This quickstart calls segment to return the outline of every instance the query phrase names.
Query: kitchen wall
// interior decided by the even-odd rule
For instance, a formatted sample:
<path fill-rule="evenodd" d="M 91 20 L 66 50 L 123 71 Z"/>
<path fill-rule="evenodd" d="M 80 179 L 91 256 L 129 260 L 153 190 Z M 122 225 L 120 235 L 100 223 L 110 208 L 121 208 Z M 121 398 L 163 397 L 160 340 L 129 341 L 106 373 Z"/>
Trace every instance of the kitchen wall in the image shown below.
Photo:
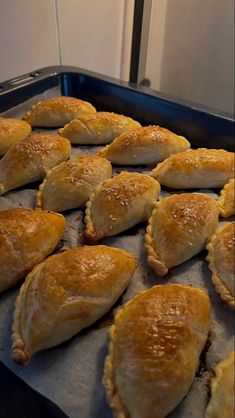
<path fill-rule="evenodd" d="M 1 0 L 0 27 L 0 82 L 45 66 L 64 64 L 92 70 L 121 79 L 128 80 L 129 76 L 134 4 L 133 0 Z M 180 98 L 187 99 L 233 113 L 234 104 L 234 0 L 144 0 L 152 3 L 152 8 L 145 77 L 151 79 L 151 87 Z"/>
<path fill-rule="evenodd" d="M 1 0 L 0 27 L 0 80 L 2 81 L 42 67 L 61 64 L 72 65 L 95 71 L 118 78 L 129 80 L 130 55 L 132 35 L 134 0 L 7 0 Z"/>
<path fill-rule="evenodd" d="M 59 63 L 58 36 L 56 22 L 56 13 L 54 0 L 1 0 L 0 25 L 0 81 L 5 80 L 41 67 Z"/>
<path fill-rule="evenodd" d="M 181 98 L 190 100 L 219 109 L 230 112 L 234 112 L 234 0 L 152 0 L 152 9 L 148 53 L 146 71 L 146 77 L 150 79 L 152 88 Z"/>

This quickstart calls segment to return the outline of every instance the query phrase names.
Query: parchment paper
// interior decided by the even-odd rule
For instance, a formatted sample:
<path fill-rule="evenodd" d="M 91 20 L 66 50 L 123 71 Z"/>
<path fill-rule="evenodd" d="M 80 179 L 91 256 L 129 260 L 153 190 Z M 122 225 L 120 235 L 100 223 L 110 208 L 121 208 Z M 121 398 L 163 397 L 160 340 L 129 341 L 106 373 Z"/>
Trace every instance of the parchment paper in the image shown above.
<path fill-rule="evenodd" d="M 34 388 L 52 400 L 72 418 L 112 418 L 112 413 L 105 399 L 105 392 L 101 382 L 103 371 L 104 360 L 107 353 L 107 345 L 108 339 L 107 332 L 113 320 L 113 314 L 123 303 L 130 299 L 139 291 L 151 287 L 156 284 L 168 283 L 180 283 L 204 289 L 208 292 L 212 302 L 213 310 L 213 320 L 209 342 L 202 356 L 199 368 L 192 386 L 186 397 L 168 417 L 173 418 L 202 418 L 208 401 L 208 385 L 215 365 L 226 356 L 234 347 L 234 314 L 224 306 L 216 294 L 213 286 L 210 281 L 211 273 L 205 260 L 206 251 L 177 267 L 171 269 L 165 279 L 158 279 L 146 262 L 146 253 L 144 247 L 144 238 L 146 223 L 132 228 L 117 236 L 100 240 L 104 244 L 119 247 L 131 252 L 138 257 L 139 264 L 133 279 L 127 290 L 108 314 L 92 326 L 83 331 L 70 340 L 54 348 L 37 353 L 27 366 L 19 366 L 13 363 L 10 357 L 12 316 L 15 298 L 19 290 L 19 285 L 0 295 L 0 358 L 9 368 Z M 83 245 L 82 232 L 84 228 L 82 209 L 64 212 L 68 224 L 63 239 L 63 248 L 70 248 Z M 10 192 L 0 198 L 0 210 L 17 207 L 33 208 L 38 183 Z M 39 100 L 60 95 L 60 88 L 53 88 L 2 114 L 1 116 L 21 118 L 24 112 L 29 109 L 31 105 Z M 81 146 L 72 148 L 72 156 L 90 154 L 94 154 L 99 147 L 90 147 Z M 114 175 L 123 170 L 133 171 L 148 172 L 146 168 L 140 167 L 134 168 L 114 168 Z M 217 194 L 212 191 L 203 189 L 199 192 L 210 194 L 217 198 Z M 161 199 L 171 193 L 163 190 L 161 194 Z"/>

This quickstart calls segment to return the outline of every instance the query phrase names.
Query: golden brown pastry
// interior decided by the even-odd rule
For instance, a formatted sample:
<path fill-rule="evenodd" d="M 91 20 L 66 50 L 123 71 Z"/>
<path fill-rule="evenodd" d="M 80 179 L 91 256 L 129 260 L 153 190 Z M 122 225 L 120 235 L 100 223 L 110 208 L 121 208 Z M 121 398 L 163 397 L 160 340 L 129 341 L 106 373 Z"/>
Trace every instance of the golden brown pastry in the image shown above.
<path fill-rule="evenodd" d="M 160 184 L 172 188 L 178 189 L 201 188 L 219 188 L 224 186 L 230 179 L 234 177 L 234 153 L 223 150 L 201 148 L 196 150 L 190 150 L 179 153 L 170 157 L 158 165 L 152 172 L 152 176 L 158 180 Z"/>
<path fill-rule="evenodd" d="M 235 285 L 234 277 L 235 267 L 235 223 L 232 222 L 222 227 L 218 228 L 212 236 L 210 241 L 207 246 L 208 254 L 207 259 L 209 263 L 210 270 L 212 271 L 212 281 L 215 287 L 216 291 L 220 296 L 228 305 L 231 309 L 235 310 L 235 293 L 234 289 Z"/>
<path fill-rule="evenodd" d="M 106 180 L 96 188 L 86 205 L 87 206 L 85 219 L 86 227 L 84 236 L 91 242 L 97 241 L 106 236 L 113 236 L 135 225 L 148 219 L 151 213 L 153 207 L 160 194 L 160 187 L 158 183 L 148 175 L 137 173 L 130 173 L 124 172 L 113 178 Z"/>
<path fill-rule="evenodd" d="M 134 257 L 129 253 L 120 249 L 103 246 L 83 247 L 72 249 L 50 257 L 36 267 L 27 277 L 21 289 L 15 305 L 12 341 L 13 339 L 12 356 L 14 361 L 20 364 L 25 364 L 35 352 L 54 346 L 70 338 L 86 327 L 90 325 L 107 312 L 120 296 L 128 285 L 134 273 L 136 265 Z"/>
<path fill-rule="evenodd" d="M 106 359 L 103 383 L 105 385 L 108 401 L 113 410 L 115 418 L 163 418 L 170 413 L 184 397 L 187 393 L 193 381 L 199 362 L 199 357 L 207 338 L 210 324 L 210 302 L 206 293 L 199 289 L 181 285 L 172 284 L 155 286 L 145 292 L 140 292 L 120 310 L 116 314 L 114 324 L 110 330 L 109 354 Z"/>
<path fill-rule="evenodd" d="M 96 144 L 96 145 L 109 143 L 115 138 L 121 134 L 137 127 L 141 126 L 138 122 L 129 117 L 113 113 L 107 112 L 96 112 L 98 113 L 87 115 L 83 115 L 78 119 L 74 119 L 63 128 L 59 130 L 59 134 L 69 139 L 72 143 L 77 144 Z"/>
<path fill-rule="evenodd" d="M 221 216 L 225 218 L 230 216 L 235 215 L 235 180 L 231 179 L 224 187 L 221 191 L 219 200 L 218 201 L 220 213 L 220 217 Z"/>
<path fill-rule="evenodd" d="M 27 122 L 20 120 L 9 118 L 1 118 L 0 116 L 0 156 L 4 155 L 10 148 L 11 146 L 20 141 L 26 138 L 30 135 L 31 131 L 31 127 Z"/>
<path fill-rule="evenodd" d="M 158 202 L 150 217 L 145 239 L 146 247 L 148 254 L 148 264 L 154 269 L 158 276 L 163 276 L 167 274 L 169 268 L 179 265 L 192 257 L 204 249 L 208 241 L 218 225 L 218 207 L 215 200 L 211 197 L 200 193 L 183 193 L 181 194 L 175 194 L 165 198 Z"/>
<path fill-rule="evenodd" d="M 171 155 L 189 149 L 191 144 L 183 137 L 179 136 L 164 128 L 157 126 L 145 126 L 130 131 L 119 136 L 109 145 L 108 145 L 97 153 L 97 155 L 104 157 L 111 161 L 113 164 L 124 165 L 150 165 L 162 161 Z"/>
<path fill-rule="evenodd" d="M 29 137 L 13 146 L 9 150 L 0 161 L 0 195 L 18 187 L 37 181 L 42 180 L 45 176 L 48 170 L 53 167 L 68 159 L 71 151 L 71 145 L 68 140 L 58 135 L 37 134 Z"/>
<path fill-rule="evenodd" d="M 36 208 L 40 208 L 48 210 L 52 210 L 58 212 L 83 206 L 88 199 L 92 191 L 101 183 L 112 176 L 112 165 L 104 158 L 93 156 L 83 156 L 74 158 L 55 167 L 49 171 L 40 188 L 36 198 Z"/>
<path fill-rule="evenodd" d="M 4 211 L 0 211 L 0 292 L 4 291 L 16 283 L 22 278 L 37 264 L 46 258 L 54 249 L 64 233 L 65 225 L 65 220 L 63 216 L 52 212 L 35 211 L 17 208 Z"/>
<path fill-rule="evenodd" d="M 28 122 L 31 126 L 44 127 L 54 127 L 54 128 L 63 126 L 74 118 L 78 118 L 88 113 L 95 113 L 96 109 L 90 103 L 76 98 L 64 96 L 61 96 L 41 101 L 32 106 L 31 110 L 25 114 L 23 119 Z"/>
<path fill-rule="evenodd" d="M 234 351 L 229 354 L 229 355 L 226 359 L 220 362 L 217 366 L 215 370 L 215 376 L 212 380 L 211 385 L 211 397 L 205 414 L 205 418 L 234 418 L 234 412 L 235 408 L 234 399 Z"/>

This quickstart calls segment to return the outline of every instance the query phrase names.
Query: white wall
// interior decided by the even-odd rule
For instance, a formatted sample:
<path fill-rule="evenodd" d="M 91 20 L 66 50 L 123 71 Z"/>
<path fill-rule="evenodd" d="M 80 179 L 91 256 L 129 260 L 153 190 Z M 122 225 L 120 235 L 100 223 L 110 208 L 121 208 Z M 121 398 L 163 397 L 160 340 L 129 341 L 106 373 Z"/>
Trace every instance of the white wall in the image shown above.
<path fill-rule="evenodd" d="M 58 0 L 59 27 L 61 43 L 61 58 L 62 62 L 92 70 L 118 78 L 120 78 L 122 72 L 124 77 L 128 79 L 129 71 L 124 74 L 124 66 L 122 53 L 124 36 L 129 45 L 129 52 L 126 57 L 130 57 L 132 30 L 132 20 L 134 1 L 116 0 L 71 0 L 67 1 L 63 0 Z M 125 37 L 125 24 L 130 31 Z M 125 22 L 125 17 L 129 12 L 129 21 Z"/>
<path fill-rule="evenodd" d="M 232 0 L 153 0 L 152 20 L 150 28 L 150 39 L 146 75 L 152 81 L 151 86 L 163 92 L 210 106 L 223 110 L 233 112 L 234 108 L 234 1 Z"/>
<path fill-rule="evenodd" d="M 1 0 L 0 27 L 0 80 L 2 81 L 45 66 L 62 64 L 75 66 L 96 71 L 111 76 L 128 80 L 129 76 L 132 31 L 134 4 L 134 0 L 8 0 Z"/>
<path fill-rule="evenodd" d="M 55 4 L 54 0 L 1 0 L 0 3 L 1 8 L 0 13 L 0 81 L 2 81 L 17 76 L 44 66 L 55 65 L 59 64 L 58 44 L 57 40 L 56 17 Z"/>

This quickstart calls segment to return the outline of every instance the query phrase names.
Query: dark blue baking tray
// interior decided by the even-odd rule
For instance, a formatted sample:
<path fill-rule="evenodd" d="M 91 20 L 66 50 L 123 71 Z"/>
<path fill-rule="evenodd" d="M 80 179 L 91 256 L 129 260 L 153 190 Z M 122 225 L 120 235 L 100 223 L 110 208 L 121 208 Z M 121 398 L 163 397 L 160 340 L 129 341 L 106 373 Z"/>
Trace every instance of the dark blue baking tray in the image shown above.
<path fill-rule="evenodd" d="M 158 124 L 188 138 L 195 147 L 222 148 L 229 150 L 234 150 L 234 115 L 222 112 L 190 102 L 183 101 L 152 90 L 148 88 L 110 78 L 96 73 L 69 66 L 53 66 L 40 69 L 0 84 L 0 113 L 9 109 L 36 95 L 41 93 L 53 87 L 59 87 L 62 95 L 77 97 L 91 102 L 99 110 L 112 111 L 130 116 L 137 120 L 143 125 Z"/>

